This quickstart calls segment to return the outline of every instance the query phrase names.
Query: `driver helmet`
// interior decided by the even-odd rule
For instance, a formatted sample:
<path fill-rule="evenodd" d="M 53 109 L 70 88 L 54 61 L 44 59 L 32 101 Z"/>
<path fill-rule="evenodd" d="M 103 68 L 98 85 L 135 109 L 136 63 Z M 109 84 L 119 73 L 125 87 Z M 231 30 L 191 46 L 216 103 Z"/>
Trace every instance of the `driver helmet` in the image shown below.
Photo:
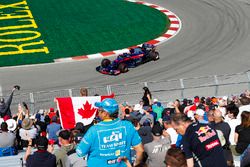
<path fill-rule="evenodd" d="M 127 53 L 123 53 L 124 58 L 125 57 L 128 57 L 130 55 Z"/>
<path fill-rule="evenodd" d="M 134 49 L 132 47 L 130 50 L 131 55 L 132 54 L 134 53 Z"/>

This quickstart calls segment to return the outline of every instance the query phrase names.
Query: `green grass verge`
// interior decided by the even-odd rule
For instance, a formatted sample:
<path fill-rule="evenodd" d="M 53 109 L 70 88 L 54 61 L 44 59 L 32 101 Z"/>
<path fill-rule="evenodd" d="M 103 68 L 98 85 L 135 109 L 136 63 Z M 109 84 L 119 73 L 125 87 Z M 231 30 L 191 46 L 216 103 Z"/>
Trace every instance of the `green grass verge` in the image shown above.
<path fill-rule="evenodd" d="M 169 20 L 164 14 L 157 10 L 149 7 L 121 0 L 44 0 L 40 1 L 36 0 L 27 0 L 27 3 L 36 23 L 38 27 L 36 31 L 42 34 L 40 37 L 32 42 L 43 40 L 46 44 L 40 45 L 49 48 L 49 53 L 31 53 L 7 55 L 0 55 L 0 66 L 7 66 L 27 64 L 44 63 L 51 62 L 55 59 L 96 53 L 124 48 L 145 42 L 155 38 L 159 36 L 166 31 L 169 25 Z M 5 46 L 8 44 L 13 44 L 18 45 L 23 43 L 21 42 L 6 42 L 1 39 L 11 39 L 27 37 L 30 35 L 29 34 L 1 35 L 15 30 L 1 30 L 1 28 L 12 25 L 20 25 L 20 19 L 15 19 L 1 20 L 0 18 L 0 46 Z M 16 12 L 17 9 L 4 9 L 2 13 L 11 13 Z M 8 48 L 1 48 L 0 53 L 15 50 L 15 49 L 6 47 Z M 20 2 L 23 0 L 10 0 L 4 4 L 8 4 L 16 2 Z M 26 48 L 30 49 L 36 46 L 30 46 Z M 31 30 L 28 28 L 23 28 L 22 30 Z"/>

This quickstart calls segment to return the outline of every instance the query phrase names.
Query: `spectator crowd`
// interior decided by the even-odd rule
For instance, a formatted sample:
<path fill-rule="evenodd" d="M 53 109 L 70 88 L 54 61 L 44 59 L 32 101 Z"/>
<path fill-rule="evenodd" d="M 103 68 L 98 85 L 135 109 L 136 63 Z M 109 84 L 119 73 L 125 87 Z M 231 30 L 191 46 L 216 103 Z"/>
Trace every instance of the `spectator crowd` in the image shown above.
<path fill-rule="evenodd" d="M 250 92 L 246 91 L 237 97 L 202 97 L 196 96 L 191 99 L 177 99 L 164 106 L 158 99 L 154 98 L 147 86 L 143 88 L 144 93 L 141 98 L 134 104 L 128 104 L 126 101 L 119 105 L 116 100 L 108 98 L 94 104 L 98 109 L 96 117 L 91 124 L 85 125 L 81 122 L 77 122 L 73 129 L 62 129 L 59 111 L 53 108 L 46 110 L 39 110 L 35 115 L 31 115 L 29 108 L 25 102 L 18 105 L 16 114 L 12 114 L 10 107 L 14 92 L 21 88 L 15 85 L 9 97 L 7 100 L 0 98 L 0 156 L 8 156 L 15 155 L 22 150 L 25 151 L 24 159 L 26 167 L 61 167 L 108 166 L 113 167 L 117 166 L 132 167 L 130 166 L 142 167 L 235 167 L 234 157 L 240 156 L 240 167 L 246 167 L 250 166 Z M 80 89 L 80 96 L 88 96 L 87 89 Z"/>

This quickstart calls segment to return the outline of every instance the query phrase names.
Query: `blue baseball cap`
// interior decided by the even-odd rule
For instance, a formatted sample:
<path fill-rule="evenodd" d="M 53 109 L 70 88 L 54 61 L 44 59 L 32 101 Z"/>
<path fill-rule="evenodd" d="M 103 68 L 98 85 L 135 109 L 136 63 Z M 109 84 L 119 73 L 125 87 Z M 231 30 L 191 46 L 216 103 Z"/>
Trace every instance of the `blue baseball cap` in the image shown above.
<path fill-rule="evenodd" d="M 105 99 L 101 102 L 96 102 L 95 105 L 96 107 L 101 108 L 105 111 L 109 113 L 109 114 L 113 114 L 118 111 L 119 107 L 119 106 L 116 100 L 115 100 L 111 98 L 107 98 Z"/>

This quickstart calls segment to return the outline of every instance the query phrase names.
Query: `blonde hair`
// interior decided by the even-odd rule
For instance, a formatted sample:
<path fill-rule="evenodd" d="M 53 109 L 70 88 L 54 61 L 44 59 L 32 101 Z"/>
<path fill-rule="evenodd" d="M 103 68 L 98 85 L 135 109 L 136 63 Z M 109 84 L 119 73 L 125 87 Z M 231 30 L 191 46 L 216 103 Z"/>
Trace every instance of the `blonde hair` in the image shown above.
<path fill-rule="evenodd" d="M 80 91 L 80 95 L 83 96 L 88 96 L 88 92 L 87 88 L 81 88 Z"/>

